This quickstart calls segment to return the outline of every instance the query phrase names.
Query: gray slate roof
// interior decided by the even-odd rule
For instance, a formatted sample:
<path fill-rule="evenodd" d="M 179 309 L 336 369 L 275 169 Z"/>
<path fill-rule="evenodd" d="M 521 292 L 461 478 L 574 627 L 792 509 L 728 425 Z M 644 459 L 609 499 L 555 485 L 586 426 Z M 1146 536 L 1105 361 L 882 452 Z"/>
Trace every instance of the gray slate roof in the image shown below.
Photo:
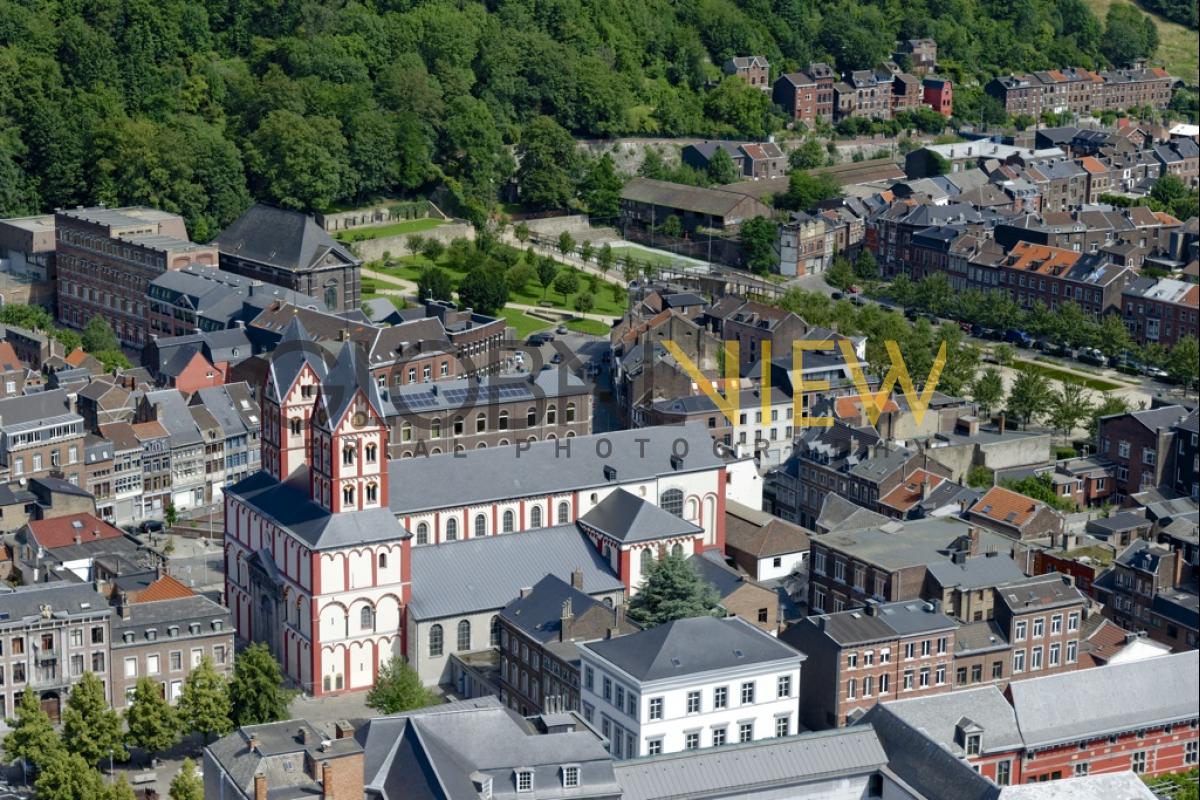
<path fill-rule="evenodd" d="M 1193 650 L 1129 663 L 1104 666 L 1013 682 L 1009 689 L 1019 726 L 1027 748 L 1036 748 L 1130 730 L 1196 718 L 1200 707 L 1200 651 Z"/>
<path fill-rule="evenodd" d="M 798 666 L 806 656 L 739 618 L 696 617 L 677 620 L 635 634 L 581 644 L 582 648 L 618 667 L 633 678 L 644 683 L 755 664 L 791 660 Z"/>
<path fill-rule="evenodd" d="M 535 494 L 540 496 L 604 486 L 613 483 L 605 477 L 605 467 L 616 469 L 616 480 L 622 483 L 660 479 L 668 482 L 671 475 L 718 468 L 725 462 L 713 453 L 713 440 L 703 425 L 661 426 L 534 443 L 521 450 L 516 445 L 389 461 L 389 506 L 399 514 L 489 502 Z M 677 442 L 678 451 L 686 450 L 681 469 L 675 470 L 670 463 L 673 444 Z"/>
<path fill-rule="evenodd" d="M 330 252 L 342 263 L 359 263 L 354 255 L 334 239 L 309 216 L 301 212 L 277 208 L 256 204 L 247 210 L 219 234 L 214 241 L 221 253 L 295 272 L 305 272 L 315 268 Z"/>
<path fill-rule="evenodd" d="M 326 371 L 320 348 L 311 338 L 297 315 L 286 324 L 279 342 L 273 351 L 268 370 L 268 385 L 275 401 L 280 402 L 283 398 L 283 394 L 289 389 L 306 365 L 313 369 L 318 378 L 324 378 Z"/>
<path fill-rule="evenodd" d="M 23 427 L 36 427 L 59 420 L 80 420 L 81 418 L 70 409 L 70 401 L 67 391 L 60 389 L 55 389 L 28 395 L 14 397 L 0 400 L 0 428 L 11 431 Z"/>
<path fill-rule="evenodd" d="M 309 498 L 307 486 L 308 477 L 306 469 L 301 468 L 287 482 L 279 482 L 266 472 L 258 472 L 227 488 L 226 492 L 239 497 L 250 506 L 292 532 L 314 550 L 331 549 L 361 543 L 400 540 L 410 535 L 386 508 L 331 514 Z"/>
<path fill-rule="evenodd" d="M 111 614 L 112 611 L 104 597 L 97 592 L 90 583 L 77 583 L 58 581 L 27 586 L 17 587 L 13 591 L 0 593 L 0 625 L 7 625 L 27 618 L 40 616 L 42 606 L 49 606 L 56 617 L 63 614 L 73 615 L 82 614 Z"/>
<path fill-rule="evenodd" d="M 199 636 L 208 636 L 220 631 L 233 634 L 232 616 L 229 610 L 204 595 L 172 599 L 133 603 L 128 606 L 129 618 L 114 616 L 112 623 L 114 649 L 124 645 L 124 634 L 131 631 L 135 636 L 131 645 L 145 645 L 147 631 L 157 631 L 157 641 L 171 641 L 191 636 L 189 623 L 200 623 Z M 169 637 L 169 626 L 178 626 L 178 637 Z M 219 628 L 213 626 L 216 621 L 220 622 Z"/>
<path fill-rule="evenodd" d="M 688 800 L 735 797 L 743 787 L 798 787 L 840 778 L 872 774 L 886 765 L 887 756 L 874 732 L 870 728 L 856 727 L 805 734 L 750 743 L 617 762 L 615 773 L 624 793 L 623 800 Z"/>
<path fill-rule="evenodd" d="M 874 730 L 888 757 L 888 765 L 895 774 L 925 800 L 995 800 L 1001 791 L 993 782 L 979 774 L 965 761 L 958 758 L 909 723 L 892 714 L 872 714 L 868 712 Z M 866 717 L 852 728 L 866 727 Z"/>
<path fill-rule="evenodd" d="M 957 564 L 950 560 L 932 563 L 928 568 L 929 574 L 943 587 L 957 586 L 966 589 L 976 589 L 995 586 L 1012 581 L 1022 580 L 1027 576 L 1008 554 L 998 554 L 994 556 L 977 556 L 967 558 L 963 564 Z"/>
<path fill-rule="evenodd" d="M 531 587 L 547 575 L 555 575 L 569 583 L 572 569 L 582 569 L 584 594 L 604 594 L 623 591 L 623 584 L 593 545 L 574 525 L 568 525 L 417 547 L 412 550 L 412 599 L 408 609 L 415 619 L 433 619 L 501 609 L 518 596 L 522 588 Z"/>
<path fill-rule="evenodd" d="M 528 595 L 511 600 L 501 611 L 499 616 L 533 639 L 543 643 L 549 642 L 558 638 L 561 627 L 563 603 L 570 599 L 572 615 L 578 617 L 593 607 L 606 605 L 583 593 L 555 575 L 548 574 L 534 585 Z"/>
<path fill-rule="evenodd" d="M 625 543 L 664 539 L 673 537 L 701 535 L 703 529 L 661 508 L 655 504 L 622 489 L 616 489 L 580 518 L 580 523 L 618 541 Z"/>
<path fill-rule="evenodd" d="M 956 735 L 956 726 L 972 724 L 981 728 L 981 750 L 983 754 L 1018 749 L 1023 745 L 1014 710 L 997 686 L 982 686 L 910 699 L 887 702 L 879 705 L 864 717 L 863 724 L 869 724 L 874 716 L 893 715 L 919 730 L 960 758 L 966 755 L 961 742 Z"/>

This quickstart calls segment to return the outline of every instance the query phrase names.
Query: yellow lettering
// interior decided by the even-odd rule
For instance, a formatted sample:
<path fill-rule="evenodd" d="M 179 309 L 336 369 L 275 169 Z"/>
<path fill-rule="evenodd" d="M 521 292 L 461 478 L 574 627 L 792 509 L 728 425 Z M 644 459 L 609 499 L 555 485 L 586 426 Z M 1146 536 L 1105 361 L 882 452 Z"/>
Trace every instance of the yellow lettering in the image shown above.
<path fill-rule="evenodd" d="M 891 363 L 888 373 L 881 382 L 879 392 L 871 392 L 865 376 L 860 367 L 850 341 L 844 339 L 840 344 L 853 381 L 862 400 L 863 406 L 872 425 L 876 425 L 898 381 L 917 424 L 921 424 L 947 358 L 947 344 L 943 341 L 935 358 L 921 394 L 918 394 L 906 367 L 898 345 L 895 341 L 889 340 L 885 344 Z"/>
<path fill-rule="evenodd" d="M 793 415 L 797 427 L 817 426 L 822 427 L 831 427 L 835 418 L 831 416 L 813 417 L 804 413 L 802 403 L 805 392 L 828 390 L 831 384 L 826 380 L 803 381 L 803 351 L 809 350 L 818 351 L 835 349 L 833 340 L 793 340 Z"/>
<path fill-rule="evenodd" d="M 731 426 L 737 424 L 740 404 L 739 358 L 737 341 L 725 341 L 723 350 L 724 354 L 725 391 L 723 395 L 714 388 L 711 381 L 679 346 L 673 340 L 663 340 L 663 345 L 670 354 L 699 387 L 704 394 L 713 402 L 726 418 Z"/>

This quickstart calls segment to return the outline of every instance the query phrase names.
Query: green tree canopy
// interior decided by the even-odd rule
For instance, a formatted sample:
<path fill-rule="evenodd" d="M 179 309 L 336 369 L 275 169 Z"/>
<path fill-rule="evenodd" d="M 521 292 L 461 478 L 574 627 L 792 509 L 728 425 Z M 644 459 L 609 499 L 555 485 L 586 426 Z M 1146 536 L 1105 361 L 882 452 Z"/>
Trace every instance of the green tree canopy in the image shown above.
<path fill-rule="evenodd" d="M 735 165 L 729 153 L 722 147 L 718 147 L 708 162 L 707 169 L 707 176 L 713 184 L 721 185 L 735 182 L 739 176 Z"/>
<path fill-rule="evenodd" d="M 814 173 L 797 170 L 790 173 L 788 190 L 783 196 L 776 199 L 776 204 L 783 208 L 794 210 L 809 210 L 824 200 L 839 196 L 842 190 L 835 179 L 823 173 Z"/>
<path fill-rule="evenodd" d="M 72 689 L 62 716 L 62 740 L 68 750 L 79 755 L 90 765 L 94 765 L 102 758 L 112 757 L 121 760 L 128 756 L 123 745 L 124 728 L 120 715 L 107 703 L 103 682 L 90 671 L 85 673 Z"/>
<path fill-rule="evenodd" d="M 739 239 L 749 268 L 763 275 L 779 266 L 779 257 L 775 248 L 778 234 L 776 224 L 767 217 L 758 216 L 744 222 L 739 231 Z"/>
<path fill-rule="evenodd" d="M 508 287 L 504 273 L 499 268 L 483 265 L 471 270 L 461 281 L 458 288 L 459 302 L 463 308 L 470 308 L 479 313 L 491 316 L 497 315 L 508 301 Z"/>
<path fill-rule="evenodd" d="M 60 750 L 53 753 L 41 767 L 39 775 L 35 783 L 36 795 L 40 800 L 111 800 L 110 788 L 106 786 L 99 772 L 78 754 Z"/>
<path fill-rule="evenodd" d="M 151 757 L 173 747 L 180 740 L 181 726 L 176 709 L 167 703 L 157 683 L 149 678 L 141 677 L 136 683 L 132 701 L 124 714 L 128 729 L 127 738 L 129 744 L 143 749 Z"/>
<path fill-rule="evenodd" d="M 215 669 L 209 656 L 205 655 L 197 666 L 193 667 L 184 682 L 178 703 L 179 716 L 185 729 L 203 734 L 206 741 L 210 736 L 227 734 L 233 727 L 232 717 L 233 711 L 225 679 Z"/>
<path fill-rule="evenodd" d="M 538 208 L 566 209 L 575 195 L 579 160 L 574 141 L 569 132 L 548 116 L 537 116 L 523 127 L 517 153 L 518 167 L 517 176 L 522 202 Z"/>
<path fill-rule="evenodd" d="M 1029 369 L 1024 369 L 1018 371 L 1011 387 L 1008 402 L 1008 410 L 1025 425 L 1035 422 L 1049 411 L 1054 401 L 1054 395 L 1047 378 L 1039 372 Z"/>
<path fill-rule="evenodd" d="M 1004 400 L 1004 385 L 1002 377 L 998 370 L 990 368 L 980 373 L 971 384 L 970 391 L 972 399 L 987 413 L 1000 406 Z"/>
<path fill-rule="evenodd" d="M 381 668 L 374 685 L 367 694 L 366 705 L 383 715 L 388 715 L 432 705 L 438 702 L 437 696 L 423 685 L 415 669 L 402 656 L 395 656 Z"/>
<path fill-rule="evenodd" d="M 279 721 L 290 718 L 289 707 L 294 693 L 283 689 L 283 678 L 280 665 L 264 642 L 248 645 L 235 659 L 233 677 L 229 684 L 228 691 L 236 725 L 241 726 Z"/>
<path fill-rule="evenodd" d="M 675 620 L 690 617 L 719 615 L 719 596 L 713 587 L 702 580 L 689 562 L 681 556 L 668 554 L 651 562 L 638 592 L 629 603 L 629 618 L 645 627 L 651 627 Z"/>
<path fill-rule="evenodd" d="M 179 771 L 171 781 L 169 789 L 169 800 L 204 800 L 204 789 L 202 779 L 197 775 L 195 763 L 189 758 L 185 758 Z"/>
<path fill-rule="evenodd" d="M 9 762 L 21 759 L 35 768 L 40 769 L 54 757 L 64 751 L 64 747 L 47 714 L 41 707 L 38 697 L 28 685 L 21 694 L 15 709 L 15 716 L 7 721 L 10 731 L 4 739 L 3 746 L 5 758 Z"/>
<path fill-rule="evenodd" d="M 451 300 L 453 296 L 453 285 L 449 273 L 439 267 L 434 266 L 427 268 L 420 273 L 417 284 L 417 290 L 418 298 L 422 300 L 432 299 L 437 300 Z"/>

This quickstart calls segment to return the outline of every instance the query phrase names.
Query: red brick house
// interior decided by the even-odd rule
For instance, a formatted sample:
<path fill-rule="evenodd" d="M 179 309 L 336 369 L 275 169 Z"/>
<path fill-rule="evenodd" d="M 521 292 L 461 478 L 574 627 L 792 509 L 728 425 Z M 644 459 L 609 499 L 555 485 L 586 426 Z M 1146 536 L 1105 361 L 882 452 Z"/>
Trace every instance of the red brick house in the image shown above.
<path fill-rule="evenodd" d="M 1063 518 L 1046 504 L 1009 489 L 994 486 L 968 510 L 968 519 L 1008 536 L 1022 541 L 1050 536 L 1063 531 Z"/>
<path fill-rule="evenodd" d="M 724 71 L 726 75 L 735 75 L 745 81 L 748 85 L 767 93 L 771 93 L 770 78 L 770 65 L 768 59 L 764 56 L 735 56 L 724 63 Z"/>
<path fill-rule="evenodd" d="M 953 114 L 953 87 L 952 82 L 943 78 L 925 77 L 922 84 L 923 96 L 923 103 L 949 119 Z"/>
<path fill-rule="evenodd" d="M 1162 485 L 1165 476 L 1170 475 L 1169 463 L 1175 436 L 1174 426 L 1187 416 L 1187 410 L 1181 406 L 1174 405 L 1123 413 L 1100 418 L 1098 425 L 1098 450 L 1096 455 L 1112 462 L 1115 468 L 1115 491 L 1113 501 L 1127 503 L 1129 495 Z"/>

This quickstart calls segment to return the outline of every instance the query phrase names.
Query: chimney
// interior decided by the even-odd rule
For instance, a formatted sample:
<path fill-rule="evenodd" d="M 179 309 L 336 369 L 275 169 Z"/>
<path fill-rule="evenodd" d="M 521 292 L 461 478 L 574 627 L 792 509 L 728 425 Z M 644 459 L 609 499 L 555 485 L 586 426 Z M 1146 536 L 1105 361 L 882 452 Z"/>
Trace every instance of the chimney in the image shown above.
<path fill-rule="evenodd" d="M 1174 550 L 1174 559 L 1172 581 L 1171 588 L 1179 588 L 1182 582 L 1183 568 L 1185 561 L 1182 547 L 1179 547 Z"/>
<path fill-rule="evenodd" d="M 310 738 L 308 728 L 305 726 L 301 726 L 298 731 L 299 735 L 300 742 L 305 745 L 308 745 L 310 742 Z"/>
<path fill-rule="evenodd" d="M 529 596 L 532 591 L 532 587 L 522 587 L 519 592 L 519 597 L 523 599 Z"/>
<path fill-rule="evenodd" d="M 323 800 L 335 800 L 335 792 L 333 770 L 332 766 L 327 762 L 323 762 L 321 766 L 322 794 Z"/>
<path fill-rule="evenodd" d="M 969 545 L 968 550 L 969 555 L 978 555 L 980 539 L 979 529 L 975 527 L 970 527 L 968 530 Z"/>
<path fill-rule="evenodd" d="M 864 613 L 865 611 L 866 616 L 873 617 L 878 616 L 880 602 L 873 598 L 868 598 L 865 602 Z"/>
<path fill-rule="evenodd" d="M 610 639 L 615 638 L 621 635 L 621 628 L 623 620 L 623 610 L 621 606 L 614 604 L 613 611 L 613 624 L 606 632 L 606 639 Z"/>
<path fill-rule="evenodd" d="M 354 733 L 354 728 L 348 720 L 339 720 L 334 723 L 335 739 L 343 739 L 352 738 Z"/>
<path fill-rule="evenodd" d="M 80 545 L 82 540 L 80 532 L 76 532 L 73 537 L 74 544 Z"/>
<path fill-rule="evenodd" d="M 967 557 L 967 552 L 960 549 L 954 551 L 951 555 L 952 563 L 959 565 L 965 564 Z"/>
<path fill-rule="evenodd" d="M 266 775 L 261 774 L 254 775 L 254 794 L 255 800 L 267 800 L 268 792 Z"/>
<path fill-rule="evenodd" d="M 573 610 L 571 598 L 567 598 L 562 604 L 560 619 L 560 634 L 559 638 L 560 642 L 570 641 L 571 637 L 571 631 L 573 620 Z"/>
<path fill-rule="evenodd" d="M 924 501 L 928 500 L 931 492 L 931 479 L 927 476 L 921 479 L 920 492 L 921 500 Z"/>
<path fill-rule="evenodd" d="M 258 738 L 255 733 L 248 733 L 248 739 L 247 743 L 248 749 L 252 752 L 257 751 L 260 743 Z"/>
<path fill-rule="evenodd" d="M 856 455 L 858 450 L 859 442 L 857 436 L 851 435 L 849 443 L 849 455 Z"/>
<path fill-rule="evenodd" d="M 577 567 L 572 571 L 571 578 L 571 587 L 582 592 L 583 588 L 584 577 L 582 568 Z"/>

